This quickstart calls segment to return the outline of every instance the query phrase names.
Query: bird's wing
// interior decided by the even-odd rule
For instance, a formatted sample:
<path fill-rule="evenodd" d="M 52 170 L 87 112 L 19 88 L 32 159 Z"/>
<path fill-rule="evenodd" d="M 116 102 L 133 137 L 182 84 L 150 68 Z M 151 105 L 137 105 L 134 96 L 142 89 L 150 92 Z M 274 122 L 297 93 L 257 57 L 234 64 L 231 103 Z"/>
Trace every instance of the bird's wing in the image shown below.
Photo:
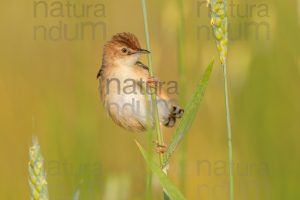
<path fill-rule="evenodd" d="M 102 65 L 97 74 L 97 79 L 102 76 L 103 72 L 103 68 Z"/>

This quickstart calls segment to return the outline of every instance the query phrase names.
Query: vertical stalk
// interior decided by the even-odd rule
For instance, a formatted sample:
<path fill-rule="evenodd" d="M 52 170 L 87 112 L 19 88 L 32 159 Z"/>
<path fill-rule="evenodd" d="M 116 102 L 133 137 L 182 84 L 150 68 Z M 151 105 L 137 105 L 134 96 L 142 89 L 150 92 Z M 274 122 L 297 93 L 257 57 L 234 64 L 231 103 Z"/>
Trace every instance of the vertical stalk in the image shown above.
<path fill-rule="evenodd" d="M 233 159 L 232 140 L 231 121 L 229 105 L 228 90 L 227 70 L 227 62 L 226 62 L 222 65 L 223 71 L 224 87 L 225 105 L 226 119 L 227 133 L 228 149 L 228 153 L 229 171 L 229 179 L 230 189 L 229 194 L 230 200 L 234 200 L 234 190 L 233 163 Z"/>
<path fill-rule="evenodd" d="M 154 112 L 153 116 L 155 120 L 155 128 L 157 135 L 157 141 L 159 145 L 163 145 L 164 143 L 164 139 L 162 134 L 161 131 L 159 118 L 157 106 L 156 93 L 155 89 L 152 89 L 151 94 L 151 96 L 152 108 Z M 148 50 L 151 52 L 150 38 L 149 33 L 148 24 L 147 9 L 145 0 L 141 0 L 142 4 L 143 15 L 144 19 L 144 28 L 146 40 L 146 45 Z M 152 77 L 154 73 L 152 66 L 152 55 L 150 54 L 148 54 L 148 62 L 149 72 Z M 159 153 L 160 165 L 163 166 L 164 161 L 164 157 L 161 153 L 160 155 Z"/>
<path fill-rule="evenodd" d="M 153 112 L 152 117 L 153 118 L 155 119 L 155 127 L 157 139 L 157 141 L 159 145 L 163 145 L 164 143 L 164 139 L 161 130 L 160 124 L 158 111 L 157 104 L 156 93 L 156 89 L 151 89 L 151 99 Z M 146 0 L 141 0 L 143 14 L 144 24 L 144 28 L 146 40 L 146 45 L 148 50 L 151 51 L 150 38 L 149 34 L 148 21 L 147 9 L 146 4 Z M 152 77 L 154 73 L 152 66 L 152 55 L 150 54 L 148 54 L 148 62 L 149 72 Z M 163 154 L 159 154 L 159 159 L 161 168 L 163 168 L 164 160 L 164 156 Z M 168 196 L 164 191 L 163 196 L 164 200 L 168 200 L 169 198 Z M 165 173 L 167 173 L 167 170 L 164 170 Z"/>
<path fill-rule="evenodd" d="M 148 166 L 147 165 L 146 174 L 146 188 L 145 199 L 148 200 L 152 200 L 152 174 L 153 176 L 151 168 Z M 152 141 L 153 139 L 151 131 L 149 131 L 147 132 L 148 136 L 148 139 L 147 137 L 148 143 L 148 148 L 152 150 Z M 151 162 L 153 159 L 153 155 L 152 151 L 149 151 L 149 155 Z"/>
<path fill-rule="evenodd" d="M 234 200 L 234 188 L 233 165 L 233 159 L 232 140 L 231 121 L 230 117 L 228 91 L 227 68 L 227 60 L 228 38 L 228 28 L 227 5 L 227 0 L 209 0 L 208 5 L 210 10 L 211 20 L 212 29 L 217 43 L 217 48 L 219 52 L 220 60 L 222 66 L 224 83 L 225 110 L 226 114 L 227 139 L 228 147 L 228 151 L 229 173 L 229 199 Z"/>
<path fill-rule="evenodd" d="M 153 174 L 150 166 L 147 165 L 146 174 L 146 188 L 145 199 L 148 200 L 152 200 L 152 178 Z M 151 129 L 148 129 L 147 132 L 147 145 L 149 150 L 149 156 L 150 162 L 153 162 L 153 133 Z M 150 110 L 149 100 L 149 96 L 147 94 L 146 88 L 144 91 L 146 102 L 146 109 L 148 114 Z M 152 116 L 147 115 L 147 126 L 150 127 L 151 127 L 151 121 L 150 117 Z"/>

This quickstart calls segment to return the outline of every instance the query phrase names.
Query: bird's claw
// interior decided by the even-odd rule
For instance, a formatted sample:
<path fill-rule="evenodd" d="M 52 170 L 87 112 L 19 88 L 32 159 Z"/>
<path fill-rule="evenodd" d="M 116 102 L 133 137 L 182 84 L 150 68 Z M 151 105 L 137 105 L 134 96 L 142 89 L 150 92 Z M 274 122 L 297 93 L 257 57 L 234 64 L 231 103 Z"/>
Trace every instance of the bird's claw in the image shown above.
<path fill-rule="evenodd" d="M 149 77 L 147 81 L 147 85 L 148 83 L 151 87 L 155 87 L 160 86 L 158 85 L 162 83 L 163 82 L 154 77 Z"/>
<path fill-rule="evenodd" d="M 157 141 L 156 143 L 156 148 L 155 146 L 156 153 L 162 154 L 167 152 L 168 146 L 165 144 L 159 144 Z"/>

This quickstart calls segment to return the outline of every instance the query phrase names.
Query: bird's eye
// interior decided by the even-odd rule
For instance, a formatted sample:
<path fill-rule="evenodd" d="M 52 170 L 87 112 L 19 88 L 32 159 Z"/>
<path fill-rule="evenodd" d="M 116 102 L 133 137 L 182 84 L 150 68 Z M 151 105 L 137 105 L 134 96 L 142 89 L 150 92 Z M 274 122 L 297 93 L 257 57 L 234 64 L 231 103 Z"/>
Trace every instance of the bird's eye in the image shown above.
<path fill-rule="evenodd" d="M 122 50 L 121 50 L 123 53 L 127 53 L 128 49 L 127 51 L 127 48 L 122 48 Z"/>

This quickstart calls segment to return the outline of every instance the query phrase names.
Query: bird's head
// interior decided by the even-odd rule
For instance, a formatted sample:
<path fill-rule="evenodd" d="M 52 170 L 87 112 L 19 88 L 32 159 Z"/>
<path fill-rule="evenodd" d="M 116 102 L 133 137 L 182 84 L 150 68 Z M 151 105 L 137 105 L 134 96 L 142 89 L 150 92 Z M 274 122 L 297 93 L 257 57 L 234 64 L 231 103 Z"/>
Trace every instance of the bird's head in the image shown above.
<path fill-rule="evenodd" d="M 105 46 L 104 47 L 104 53 L 106 61 L 109 61 L 117 65 L 131 66 L 135 64 L 138 60 L 141 54 L 146 54 L 150 53 L 149 51 L 141 48 L 139 42 L 137 38 L 134 34 L 126 32 L 122 33 L 119 33 L 113 36 L 111 40 L 107 42 Z"/>

